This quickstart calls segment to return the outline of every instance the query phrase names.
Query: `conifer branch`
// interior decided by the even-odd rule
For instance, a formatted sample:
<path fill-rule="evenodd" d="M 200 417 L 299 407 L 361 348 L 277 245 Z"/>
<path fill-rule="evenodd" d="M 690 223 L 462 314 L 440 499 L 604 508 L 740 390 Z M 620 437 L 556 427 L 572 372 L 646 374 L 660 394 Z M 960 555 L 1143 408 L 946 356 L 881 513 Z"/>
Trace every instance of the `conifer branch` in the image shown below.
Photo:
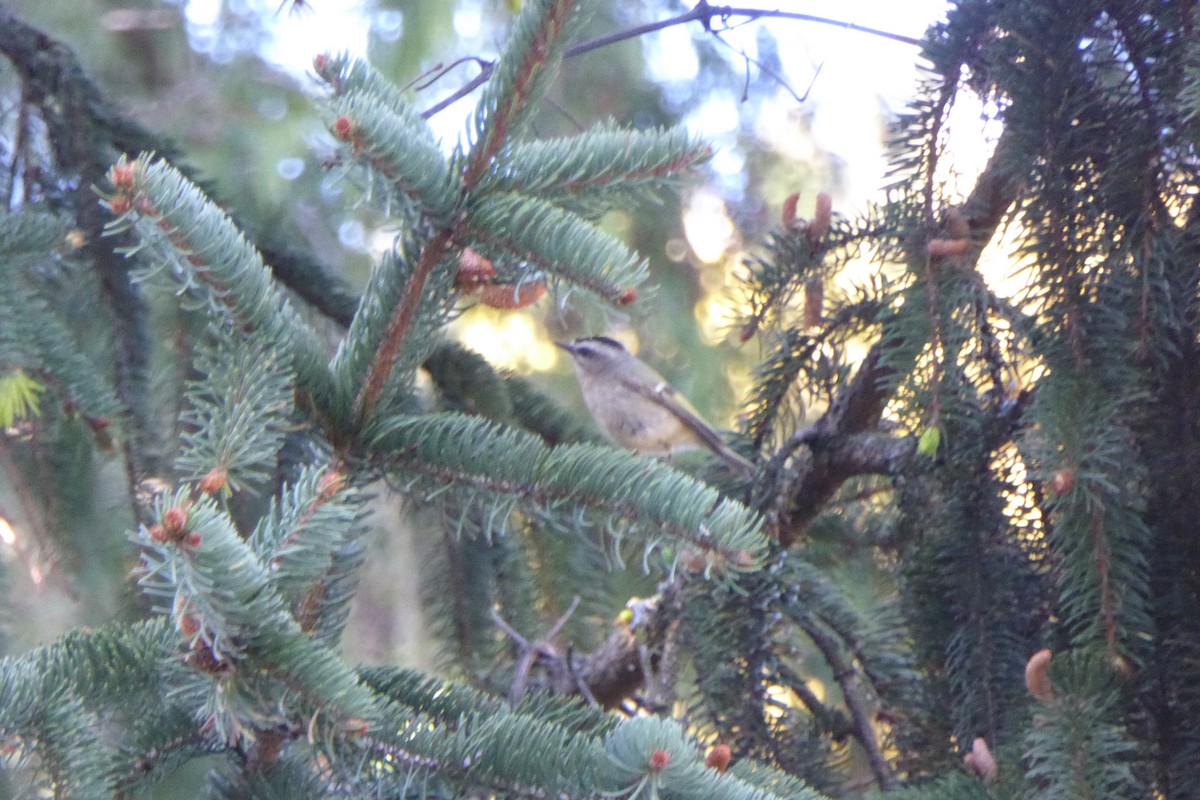
<path fill-rule="evenodd" d="M 697 141 L 683 128 L 643 131 L 623 130 L 611 124 L 604 124 L 577 136 L 513 144 L 497 167 L 482 178 L 479 188 L 524 194 L 570 209 L 580 206 L 584 213 L 606 210 L 619 202 L 665 187 L 709 160 L 713 151 L 708 145 Z"/>
<path fill-rule="evenodd" d="M 287 608 L 274 584 L 275 576 L 239 534 L 230 518 L 208 497 L 193 498 L 185 488 L 159 504 L 156 524 L 138 531 L 137 540 L 144 549 L 141 583 L 149 594 L 171 599 L 176 624 L 191 651 L 189 663 L 200 673 L 251 682 L 261 680 L 264 673 L 279 682 L 274 691 L 287 688 L 304 696 L 315 708 L 330 710 L 336 724 L 349 731 L 378 722 L 381 710 L 372 696 L 358 685 L 352 673 L 328 646 L 309 638 Z M 237 709 L 238 693 L 219 694 L 211 719 L 218 735 L 231 745 L 242 741 L 243 723 Z"/>
<path fill-rule="evenodd" d="M 522 9 L 516 20 L 504 54 L 499 61 L 499 70 L 488 86 L 477 107 L 474 120 L 475 140 L 463 167 L 462 182 L 467 192 L 474 188 L 513 133 L 522 116 L 527 115 L 529 104 L 540 98 L 557 68 L 565 46 L 563 39 L 571 17 L 581 15 L 579 0 L 531 0 Z"/>
<path fill-rule="evenodd" d="M 610 302 L 621 304 L 628 302 L 630 290 L 644 280 L 648 271 L 646 263 L 617 240 L 580 217 L 534 197 L 504 193 L 491 193 L 469 209 L 465 227 L 466 236 L 509 250 L 518 258 L 581 287 Z"/>
<path fill-rule="evenodd" d="M 334 112 L 339 116 L 332 127 L 335 137 L 348 141 L 357 157 L 364 158 L 390 182 L 413 198 L 431 219 L 444 222 L 449 220 L 461 192 L 449 176 L 448 166 L 426 124 L 418 118 L 407 117 L 365 92 L 353 91 L 342 96 L 334 106 Z"/>
<path fill-rule="evenodd" d="M 86 227 L 89 253 L 111 252 L 112 263 L 125 271 L 129 266 L 117 253 L 124 243 L 100 237 L 108 218 L 95 204 L 91 187 L 99 185 L 105 170 L 120 153 L 154 152 L 178 164 L 176 146 L 121 113 L 88 76 L 72 51 L 63 44 L 17 17 L 10 9 L 0 8 L 0 50 L 19 72 L 28 103 L 36 105 L 50 130 L 49 140 L 56 148 L 56 161 L 63 170 L 84 176 L 80 181 L 80 205 L 76 206 L 77 219 L 94 223 Z M 349 324 L 354 302 L 344 286 L 309 256 L 297 252 L 269 231 L 257 230 L 251 237 L 270 264 L 275 277 L 319 311 L 342 325 Z M 218 194 L 186 167 L 179 167 L 186 176 L 212 196 Z M 118 372 L 130 372 L 122 381 L 136 380 L 135 369 L 128 369 L 119 363 Z M 131 302 L 126 289 L 112 296 L 120 302 Z M 240 230 L 252 230 L 248 220 L 237 218 Z M 137 313 L 143 320 L 147 310 L 138 307 Z M 138 357 L 136 352 L 126 351 L 125 356 Z M 119 288 L 114 282 L 110 290 L 116 293 Z M 129 392 L 120 392 L 127 402 Z"/>
<path fill-rule="evenodd" d="M 844 385 L 827 410 L 811 427 L 795 435 L 772 460 L 769 473 L 777 476 L 785 461 L 801 446 L 820 448 L 831 454 L 830 465 L 841 463 L 844 470 L 807 469 L 789 488 L 784 501 L 788 511 L 784 516 L 790 522 L 779 529 L 780 543 L 787 547 L 848 477 L 881 467 L 890 468 L 902 462 L 911 445 L 887 437 L 854 438 L 875 428 L 882 414 L 895 368 L 886 357 L 888 348 L 896 343 L 876 342 L 862 360 L 853 379 Z M 1024 156 L 1018 138 L 1006 129 L 980 175 L 971 194 L 961 207 L 970 229 L 969 239 L 974 242 L 989 241 L 1016 200 L 1024 183 L 1021 165 Z"/>
<path fill-rule="evenodd" d="M 145 155 L 134 162 L 121 161 L 109 171 L 116 193 L 107 203 L 118 216 L 106 229 L 111 233 L 134 229 L 145 248 L 149 247 L 176 267 L 176 274 L 188 289 L 196 289 L 206 305 L 220 315 L 230 315 L 239 322 L 250 326 L 292 358 L 299 383 L 305 391 L 318 398 L 327 394 L 329 382 L 325 349 L 310 326 L 305 323 L 275 285 L 261 257 L 230 220 L 174 167 Z"/>
<path fill-rule="evenodd" d="M 534 435 L 497 426 L 484 420 L 449 413 L 388 420 L 372 433 L 371 449 L 391 460 L 402 473 L 424 475 L 439 487 L 451 482 L 491 493 L 549 503 L 565 501 L 610 512 L 646 526 L 647 532 L 668 533 L 703 550 L 710 569 L 748 569 L 761 557 L 767 543 L 759 531 L 756 518 L 742 505 L 720 497 L 714 490 L 669 467 L 613 448 L 571 444 L 550 449 Z"/>
<path fill-rule="evenodd" d="M 424 246 L 399 300 L 390 316 L 388 325 L 372 358 L 354 403 L 354 418 L 361 424 L 369 420 L 386 385 L 394 364 L 418 309 L 426 282 L 437 264 L 447 256 L 452 238 L 452 232 L 447 228 L 432 237 Z"/>

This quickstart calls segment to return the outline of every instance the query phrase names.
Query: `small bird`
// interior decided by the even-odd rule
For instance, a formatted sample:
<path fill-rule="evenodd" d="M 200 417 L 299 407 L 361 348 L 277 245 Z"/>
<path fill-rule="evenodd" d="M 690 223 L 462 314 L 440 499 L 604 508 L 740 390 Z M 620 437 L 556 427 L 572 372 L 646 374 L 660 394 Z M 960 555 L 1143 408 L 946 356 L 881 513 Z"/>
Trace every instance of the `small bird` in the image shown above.
<path fill-rule="evenodd" d="M 659 373 L 632 354 L 619 341 L 603 336 L 593 336 L 556 344 L 571 354 L 584 400 L 593 417 L 609 438 L 618 444 L 645 455 L 670 457 L 674 452 L 701 447 L 707 448 L 742 475 L 750 478 L 758 471 L 754 464 L 730 448 L 684 397 L 671 387 Z"/>

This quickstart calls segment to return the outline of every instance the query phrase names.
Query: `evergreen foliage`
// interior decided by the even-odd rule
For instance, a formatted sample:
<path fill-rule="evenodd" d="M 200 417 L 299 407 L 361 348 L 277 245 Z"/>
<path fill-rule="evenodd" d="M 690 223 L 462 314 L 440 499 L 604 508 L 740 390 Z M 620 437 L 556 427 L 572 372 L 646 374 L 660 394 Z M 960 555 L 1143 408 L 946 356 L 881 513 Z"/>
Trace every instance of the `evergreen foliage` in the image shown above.
<path fill-rule="evenodd" d="M 139 592 L 153 604 L 149 618 L 82 631 L 0 662 L 0 754 L 10 782 L 61 798 L 148 794 L 181 766 L 197 767 L 212 797 L 823 798 L 873 793 L 908 798 L 1188 798 L 1200 796 L 1200 542 L 1200 336 L 1197 12 L 1183 3 L 961 0 L 923 42 L 929 79 L 895 131 L 888 198 L 858 220 L 832 214 L 827 194 L 807 221 L 786 207 L 780 228 L 745 265 L 743 337 L 765 344 L 736 437 L 762 468 L 748 487 L 716 463 L 697 475 L 611 447 L 526 379 L 503 373 L 441 333 L 482 285 L 518 307 L 530 290 L 618 306 L 647 304 L 645 260 L 597 223 L 603 213 L 675 187 L 711 153 L 681 129 L 628 131 L 609 121 L 571 138 L 532 139 L 532 120 L 591 4 L 580 0 L 525 0 L 459 146 L 447 156 L 405 93 L 360 60 L 323 55 L 314 66 L 330 90 L 325 116 L 339 150 L 332 164 L 398 231 L 350 315 L 337 300 L 315 309 L 341 325 L 336 343 L 236 221 L 139 131 L 114 117 L 66 51 L 45 42 L 35 59 L 17 18 L 0 8 L 0 49 L 16 68 L 24 103 L 44 117 L 44 180 L 23 172 L 24 200 L 0 217 L 0 465 L 35 526 L 82 558 L 88 551 L 69 514 L 94 451 L 122 446 Z M 385 486 L 402 493 L 424 538 L 425 586 L 449 678 L 350 664 L 337 652 L 365 559 L 370 494 Z M 950 112 L 974 96 L 996 123 L 990 158 L 965 196 L 948 182 Z M 185 355 L 188 374 L 172 398 L 150 398 L 149 363 Z M 151 346 L 150 306 L 171 316 L 186 347 Z M 877 274 L 855 286 L 841 279 L 851 262 L 866 257 Z M 109 214 L 102 233 L 94 183 Z"/>

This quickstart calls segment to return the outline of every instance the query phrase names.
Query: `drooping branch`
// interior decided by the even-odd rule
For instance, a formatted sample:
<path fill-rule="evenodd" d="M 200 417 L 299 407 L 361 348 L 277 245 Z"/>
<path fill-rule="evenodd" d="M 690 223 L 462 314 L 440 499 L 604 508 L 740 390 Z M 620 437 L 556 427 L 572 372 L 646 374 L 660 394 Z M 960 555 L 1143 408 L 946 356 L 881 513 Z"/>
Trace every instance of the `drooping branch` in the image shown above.
<path fill-rule="evenodd" d="M 120 153 L 154 152 L 176 164 L 182 173 L 211 197 L 220 197 L 220 193 L 186 166 L 177 156 L 177 148 L 169 141 L 122 115 L 86 74 L 72 50 L 50 36 L 19 19 L 13 12 L 0 6 L 0 50 L 21 77 L 26 103 L 36 105 L 49 131 L 48 140 L 55 144 L 59 170 L 84 176 L 78 191 L 85 209 L 97 206 L 91 187 Z M 264 257 L 278 280 L 323 315 L 343 326 L 349 323 L 358 299 L 317 261 L 287 245 L 280 237 L 258 228 L 234 212 L 230 215 Z M 106 220 L 96 209 L 101 225 Z M 94 248 L 96 239 L 88 237 Z"/>

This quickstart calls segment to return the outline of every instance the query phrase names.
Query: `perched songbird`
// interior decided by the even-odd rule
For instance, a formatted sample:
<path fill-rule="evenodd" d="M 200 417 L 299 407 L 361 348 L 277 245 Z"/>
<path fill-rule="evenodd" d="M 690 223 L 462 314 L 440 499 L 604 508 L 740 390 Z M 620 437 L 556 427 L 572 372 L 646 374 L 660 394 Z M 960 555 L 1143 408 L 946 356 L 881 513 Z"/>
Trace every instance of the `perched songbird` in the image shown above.
<path fill-rule="evenodd" d="M 571 354 L 584 400 L 595 421 L 614 442 L 642 454 L 668 457 L 678 451 L 702 447 L 710 450 L 746 478 L 755 475 L 755 465 L 731 449 L 683 396 L 675 390 L 652 368 L 632 354 L 619 342 L 605 336 L 579 338 L 572 343 L 556 343 Z"/>

